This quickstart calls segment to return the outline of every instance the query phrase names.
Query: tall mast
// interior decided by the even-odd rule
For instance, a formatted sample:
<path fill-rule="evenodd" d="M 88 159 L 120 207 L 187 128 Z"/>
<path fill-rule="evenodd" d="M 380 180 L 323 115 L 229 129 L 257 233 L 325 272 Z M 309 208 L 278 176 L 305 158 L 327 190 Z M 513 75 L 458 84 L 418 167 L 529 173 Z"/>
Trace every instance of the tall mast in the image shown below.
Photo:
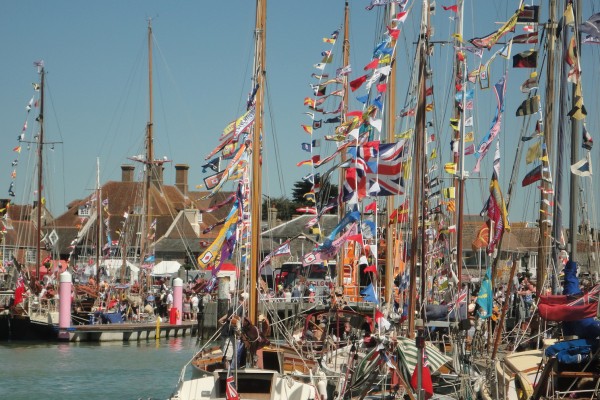
<path fill-rule="evenodd" d="M 551 157 L 552 153 L 553 114 L 555 77 L 556 18 L 556 0 L 549 0 L 549 21 L 547 25 L 547 85 L 545 98 L 544 121 L 544 142 L 546 145 L 546 152 L 544 156 Z M 547 197 L 546 192 L 549 190 L 550 186 L 546 179 L 547 174 L 543 169 L 541 187 L 542 185 L 539 218 L 540 240 L 539 239 L 536 279 L 536 292 L 541 295 L 545 279 L 546 270 L 548 255 L 548 249 L 550 245 L 549 234 L 551 231 L 544 220 L 546 219 L 547 206 L 544 202 Z M 543 161 L 543 166 L 548 167 L 548 161 Z"/>
<path fill-rule="evenodd" d="M 146 228 L 150 226 L 151 220 L 150 192 L 152 175 L 154 171 L 153 127 L 153 104 L 152 53 L 152 30 L 151 19 L 148 19 L 148 33 L 147 37 L 148 57 L 148 79 L 149 101 L 149 119 L 147 123 L 146 134 L 146 154 L 144 180 L 144 200 L 143 215 L 141 219 L 140 252 L 140 264 L 143 264 L 147 247 Z M 146 280 L 147 288 L 151 285 L 150 279 L 150 274 L 148 274 Z M 122 265 L 122 269 L 126 268 L 126 265 Z M 122 258 L 126 261 L 126 255 Z"/>
<path fill-rule="evenodd" d="M 100 279 L 100 255 L 102 247 L 101 232 L 101 227 L 103 222 L 101 213 L 102 205 L 100 183 L 100 165 L 99 158 L 97 158 L 97 175 L 96 198 L 96 252 L 95 256 L 96 274 L 96 281 L 99 285 Z"/>
<path fill-rule="evenodd" d="M 251 321 L 256 322 L 258 309 L 257 302 L 258 266 L 260 262 L 260 237 L 262 190 L 262 168 L 261 157 L 263 121 L 264 79 L 266 71 L 266 0 L 257 0 L 256 7 L 254 82 L 257 88 L 255 106 L 255 120 L 252 139 L 252 176 L 250 205 L 251 209 L 251 238 L 249 295 L 248 316 Z"/>
<path fill-rule="evenodd" d="M 395 52 L 391 62 L 391 70 L 388 79 L 389 88 L 386 99 L 387 99 L 385 119 L 387 130 L 386 140 L 389 144 L 395 140 L 395 130 L 396 94 L 396 71 Z M 386 230 L 385 276 L 385 301 L 392 305 L 392 300 L 394 281 L 394 267 L 393 263 L 395 244 L 394 236 L 396 225 L 391 226 L 388 222 Z M 394 196 L 386 196 L 386 208 L 388 215 L 388 220 L 390 215 L 394 209 Z M 395 4 L 391 3 L 389 10 L 389 16 L 392 21 L 395 14 Z M 397 22 L 393 21 L 390 26 L 396 29 Z M 393 49 L 396 45 L 394 42 Z"/>
<path fill-rule="evenodd" d="M 342 67 L 348 66 L 350 58 L 349 22 L 349 4 L 348 0 L 345 0 L 344 15 L 344 24 L 342 53 Z M 345 122 L 346 115 L 348 111 L 349 93 L 349 84 L 348 75 L 344 74 L 342 77 L 343 81 L 343 91 L 342 102 L 341 119 L 342 123 Z M 337 287 L 343 287 L 344 283 L 343 276 L 343 265 L 337 274 Z M 340 205 L 338 208 L 338 213 L 339 219 L 343 218 L 345 212 L 344 207 Z M 339 189 L 341 192 L 343 185 L 343 173 L 340 171 L 339 180 Z M 346 154 L 343 150 L 341 153 L 341 161 L 344 162 L 346 158 Z M 353 271 L 354 276 L 356 276 L 357 272 Z"/>
<path fill-rule="evenodd" d="M 419 245 L 419 239 L 421 235 L 421 253 L 423 253 L 425 244 L 425 236 L 421 234 L 424 229 L 424 199 L 423 193 L 424 145 L 426 118 L 425 104 L 426 100 L 426 64 L 428 39 L 429 1 L 424 0 L 420 36 L 418 45 L 419 59 L 418 84 L 418 103 L 416 113 L 414 144 L 413 183 L 414 190 L 413 197 L 413 209 L 411 233 L 411 254 L 409 292 L 408 331 L 409 337 L 414 337 L 415 321 L 415 315 L 417 299 L 416 276 L 420 272 L 421 288 L 424 284 L 424 260 L 422 256 L 420 270 L 417 269 L 417 265 Z M 421 233 L 419 229 L 419 223 L 421 223 Z"/>
<path fill-rule="evenodd" d="M 455 116 L 460 119 L 460 130 L 455 133 L 455 140 L 459 140 L 460 152 L 454 155 L 454 161 L 459 167 L 459 175 L 454 179 L 455 187 L 457 187 L 458 197 L 458 205 L 457 226 L 456 245 L 457 281 L 457 291 L 461 291 L 462 273 L 462 265 L 463 251 L 462 234 L 464 223 L 464 197 L 466 173 L 464 169 L 465 128 L 464 124 L 466 107 L 465 108 L 466 94 L 466 62 L 460 61 L 459 57 L 455 58 L 455 67 L 457 80 L 463 86 L 462 107 L 462 111 L 456 104 L 455 109 Z M 458 38 L 462 38 L 463 30 L 463 18 L 464 4 L 463 0 L 459 0 L 458 5 L 459 11 L 456 16 L 457 20 L 456 34 L 460 35 L 456 38 L 457 45 L 460 45 Z"/>
<path fill-rule="evenodd" d="M 36 243 L 36 279 L 40 280 L 41 253 L 42 211 L 42 204 L 43 196 L 42 192 L 43 188 L 43 157 L 44 135 L 44 103 L 45 81 L 45 70 L 43 65 L 40 70 L 41 79 L 40 84 L 40 113 L 38 117 L 40 128 L 38 140 L 38 166 L 37 189 L 36 221 L 37 224 L 36 229 L 37 238 Z"/>
<path fill-rule="evenodd" d="M 569 245 L 570 243 L 569 260 L 576 262 L 577 260 L 578 219 L 579 195 L 579 179 L 578 175 L 570 173 L 570 192 L 569 196 L 570 200 L 569 215 Z M 571 122 L 572 133 L 571 131 L 571 165 L 575 164 L 579 159 L 577 143 L 578 145 L 582 123 L 577 119 L 572 117 Z M 575 21 L 574 32 L 576 43 L 575 45 L 578 57 L 581 57 L 581 36 L 577 30 L 581 23 L 582 19 L 582 13 L 581 0 L 578 0 L 573 3 Z M 573 84 L 573 88 L 572 99 L 575 99 L 577 95 L 577 84 Z M 579 68 L 580 60 L 578 58 L 575 68 Z"/>

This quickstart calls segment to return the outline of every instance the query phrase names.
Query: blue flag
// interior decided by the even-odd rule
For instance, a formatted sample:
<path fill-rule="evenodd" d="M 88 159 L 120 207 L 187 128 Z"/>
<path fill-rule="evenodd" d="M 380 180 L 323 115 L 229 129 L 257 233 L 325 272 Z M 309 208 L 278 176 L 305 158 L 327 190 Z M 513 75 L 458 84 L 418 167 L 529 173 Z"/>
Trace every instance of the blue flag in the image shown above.
<path fill-rule="evenodd" d="M 311 152 L 311 144 L 309 143 L 301 143 L 302 150 L 309 152 Z"/>
<path fill-rule="evenodd" d="M 378 300 L 376 294 L 375 295 L 375 290 L 372 284 L 373 283 L 371 283 L 360 292 L 364 299 L 364 301 L 371 302 L 378 304 Z"/>
<path fill-rule="evenodd" d="M 478 296 L 476 302 L 480 307 L 478 314 L 480 318 L 485 319 L 491 317 L 493 310 L 493 293 L 491 283 L 491 269 L 492 268 L 488 267 L 486 274 L 482 282 Z"/>

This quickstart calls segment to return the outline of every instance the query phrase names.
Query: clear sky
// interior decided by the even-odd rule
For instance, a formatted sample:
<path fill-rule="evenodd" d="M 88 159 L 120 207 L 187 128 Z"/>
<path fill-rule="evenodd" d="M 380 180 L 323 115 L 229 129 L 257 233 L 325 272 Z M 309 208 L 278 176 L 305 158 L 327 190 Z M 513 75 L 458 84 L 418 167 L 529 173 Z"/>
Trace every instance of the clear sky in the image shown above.
<path fill-rule="evenodd" d="M 6 197 L 13 169 L 10 162 L 18 156 L 13 151 L 26 117 L 25 107 L 33 93 L 31 83 L 38 80 L 32 61 L 43 59 L 47 70 L 46 140 L 60 142 L 53 151 L 48 150 L 46 194 L 49 206 L 55 214 L 61 214 L 72 200 L 88 195 L 96 180 L 96 157 L 100 158 L 101 182 L 120 179 L 120 165 L 131 162 L 126 157 L 142 153 L 148 110 L 146 45 L 147 19 L 151 17 L 155 41 L 154 49 L 155 149 L 157 157 L 166 156 L 174 162 L 165 169 L 165 183 L 174 183 L 174 163 L 190 165 L 190 187 L 202 184 L 201 166 L 225 126 L 243 113 L 250 86 L 253 44 L 254 2 L 249 0 L 211 1 L 108 1 L 98 2 L 29 0 L 0 2 L 0 131 L 3 139 L 0 148 L 0 198 Z M 309 157 L 300 148 L 300 143 L 310 141 L 299 125 L 310 123 L 302 100 L 311 93 L 313 65 L 321 60 L 321 51 L 330 49 L 321 40 L 342 25 L 344 0 L 270 0 L 267 12 L 267 49 L 266 180 L 265 191 L 274 196 L 289 195 L 293 183 L 309 172 L 306 167 L 298 168 L 296 163 Z M 363 73 L 362 67 L 368 63 L 381 27 L 381 9 L 365 10 L 368 0 L 351 0 L 351 80 Z M 449 161 L 449 95 L 452 91 L 450 45 L 439 44 L 434 53 L 435 100 L 441 163 Z M 513 115 L 525 96 L 517 90 L 530 71 L 509 69 L 508 86 L 501 142 L 503 155 L 502 189 L 506 189 L 522 120 Z M 490 33 L 518 7 L 518 1 L 466 0 L 465 39 Z M 398 108 L 402 106 L 414 56 L 414 42 L 421 2 L 416 2 L 411 16 L 404 26 L 398 50 Z M 467 213 L 478 213 L 486 197 L 493 155 L 493 148 L 482 165 L 481 179 L 470 180 Z M 476 144 L 488 130 L 496 108 L 491 90 L 476 93 L 477 115 L 475 119 Z M 589 46 L 583 49 L 584 57 L 595 58 L 583 77 L 590 79 L 585 93 L 589 112 L 588 129 L 593 135 L 599 122 L 591 89 L 598 71 L 598 50 Z M 16 202 L 31 196 L 33 189 L 29 186 L 34 148 L 27 152 L 24 144 L 16 171 Z M 444 11 L 441 6 L 455 4 L 451 1 L 437 1 L 437 11 L 432 20 L 436 30 L 434 40 L 447 41 L 454 29 L 451 23 L 452 12 Z M 518 203 L 529 208 L 529 214 L 519 209 L 514 212 L 513 220 L 533 220 L 538 192 L 533 189 L 517 194 Z M 502 60 L 492 66 L 491 84 L 498 82 L 504 67 Z M 340 65 L 341 49 L 336 45 L 330 75 Z M 584 20 L 592 13 L 595 2 L 588 2 Z M 527 50 L 527 45 L 514 45 L 513 54 Z M 516 182 L 521 180 L 527 171 L 523 161 Z M 35 124 L 30 115 L 28 137 L 32 137 Z M 278 144 L 280 153 L 278 166 L 274 154 L 274 143 Z M 280 184 L 275 166 L 281 170 L 284 181 Z M 483 58 L 484 63 L 493 52 L 486 51 Z M 471 69 L 477 60 L 469 54 Z M 467 170 L 475 164 L 472 159 L 467 162 Z M 359 107 L 355 100 L 351 110 Z M 353 96 L 364 94 L 360 89 Z"/>

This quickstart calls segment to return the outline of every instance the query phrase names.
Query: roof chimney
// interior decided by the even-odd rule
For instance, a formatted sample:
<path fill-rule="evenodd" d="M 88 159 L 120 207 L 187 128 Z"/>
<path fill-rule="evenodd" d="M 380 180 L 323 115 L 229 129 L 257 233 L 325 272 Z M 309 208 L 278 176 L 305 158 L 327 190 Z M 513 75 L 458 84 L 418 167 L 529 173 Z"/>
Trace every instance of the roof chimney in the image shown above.
<path fill-rule="evenodd" d="M 132 165 L 130 165 L 125 164 L 121 166 L 122 172 L 122 182 L 133 182 L 134 180 L 134 170 L 136 168 Z"/>
<path fill-rule="evenodd" d="M 180 191 L 183 195 L 187 195 L 188 189 L 188 174 L 189 166 L 186 164 L 175 164 L 176 175 L 175 180 L 175 185 Z"/>

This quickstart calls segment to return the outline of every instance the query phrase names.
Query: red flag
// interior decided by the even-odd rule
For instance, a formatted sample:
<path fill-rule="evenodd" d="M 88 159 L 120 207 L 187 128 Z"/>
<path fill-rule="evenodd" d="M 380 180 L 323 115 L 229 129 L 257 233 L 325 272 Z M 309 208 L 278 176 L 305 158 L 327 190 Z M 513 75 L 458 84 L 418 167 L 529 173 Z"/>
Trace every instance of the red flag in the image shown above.
<path fill-rule="evenodd" d="M 229 400 L 240 400 L 239 395 L 235 387 L 235 383 L 233 375 L 231 375 L 227 377 L 226 382 L 226 399 Z"/>
<path fill-rule="evenodd" d="M 354 91 L 358 89 L 367 79 L 367 75 L 364 75 L 350 82 L 350 86 L 352 91 Z"/>
<path fill-rule="evenodd" d="M 348 240 L 357 242 L 362 244 L 363 243 L 363 239 L 362 234 L 357 234 L 355 235 L 351 235 L 347 237 Z"/>
<path fill-rule="evenodd" d="M 20 281 L 19 284 L 14 293 L 14 299 L 15 297 L 14 304 L 15 306 L 19 304 L 23 301 L 23 295 L 25 291 L 25 287 L 23 281 Z"/>
<path fill-rule="evenodd" d="M 433 86 L 432 86 L 428 88 L 427 87 L 425 95 L 428 96 L 433 95 Z"/>
<path fill-rule="evenodd" d="M 387 84 L 383 83 L 376 85 L 376 87 L 378 92 L 381 93 L 385 92 L 387 89 Z"/>
<path fill-rule="evenodd" d="M 375 58 L 364 67 L 364 70 L 373 69 L 377 68 L 379 61 L 379 59 Z"/>
<path fill-rule="evenodd" d="M 363 112 L 364 111 L 357 110 L 355 111 L 351 111 L 346 113 L 346 117 L 357 117 L 362 118 Z"/>
<path fill-rule="evenodd" d="M 377 202 L 375 201 L 371 203 L 364 208 L 364 212 L 370 212 L 368 211 L 375 212 L 377 211 Z"/>
<path fill-rule="evenodd" d="M 433 396 L 433 386 L 430 369 L 426 360 L 426 356 L 424 353 L 423 361 L 421 377 L 422 388 L 425 393 L 425 398 L 428 399 Z M 411 384 L 414 389 L 417 390 L 418 379 L 417 372 L 418 364 L 417 364 L 413 373 L 411 380 Z"/>
<path fill-rule="evenodd" d="M 404 11 L 402 12 L 401 12 L 396 15 L 396 19 L 401 22 L 404 22 L 406 20 L 408 13 L 408 11 Z"/>
<path fill-rule="evenodd" d="M 388 33 L 392 38 L 397 39 L 400 33 L 400 29 L 395 29 L 388 26 L 387 28 L 388 32 Z"/>
<path fill-rule="evenodd" d="M 365 273 L 370 272 L 377 274 L 377 269 L 375 265 L 369 265 L 371 266 L 367 266 L 364 270 Z"/>
<path fill-rule="evenodd" d="M 447 11 L 452 11 L 456 13 L 458 13 L 458 6 L 456 5 L 452 5 L 450 6 L 442 6 L 443 9 Z"/>

